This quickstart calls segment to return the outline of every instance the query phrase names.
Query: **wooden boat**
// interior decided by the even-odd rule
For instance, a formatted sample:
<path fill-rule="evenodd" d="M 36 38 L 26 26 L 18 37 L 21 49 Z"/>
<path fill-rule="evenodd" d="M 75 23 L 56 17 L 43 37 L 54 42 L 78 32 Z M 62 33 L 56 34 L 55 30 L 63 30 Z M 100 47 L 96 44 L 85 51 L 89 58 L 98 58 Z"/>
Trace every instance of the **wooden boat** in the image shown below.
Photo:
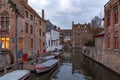
<path fill-rule="evenodd" d="M 1 77 L 0 76 L 0 80 L 25 80 L 29 77 L 30 73 L 30 71 L 28 70 L 16 70 L 12 72 L 6 74 Z"/>
<path fill-rule="evenodd" d="M 55 52 L 52 53 L 50 54 L 55 55 L 55 57 L 60 57 L 62 52 L 58 51 L 60 52 Z"/>
<path fill-rule="evenodd" d="M 59 60 L 53 59 L 51 59 L 42 63 L 36 64 L 35 67 L 36 72 L 39 73 L 45 72 L 51 69 L 57 64 Z"/>
<path fill-rule="evenodd" d="M 53 55 L 49 55 L 51 56 L 39 57 L 37 59 L 39 64 L 40 63 L 54 58 L 56 57 Z"/>

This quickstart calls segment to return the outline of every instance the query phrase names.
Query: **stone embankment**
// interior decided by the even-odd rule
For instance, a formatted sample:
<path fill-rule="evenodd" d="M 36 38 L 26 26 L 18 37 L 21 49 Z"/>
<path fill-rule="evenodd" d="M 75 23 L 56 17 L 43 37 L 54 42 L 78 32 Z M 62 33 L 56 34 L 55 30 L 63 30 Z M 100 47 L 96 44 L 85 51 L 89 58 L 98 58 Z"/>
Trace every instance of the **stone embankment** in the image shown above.
<path fill-rule="evenodd" d="M 82 51 L 83 55 L 84 55 L 88 57 L 101 64 L 114 71 L 119 74 L 120 74 L 120 56 L 119 51 L 115 51 L 100 49 L 98 49 L 94 47 L 88 47 L 84 46 L 82 49 Z"/>

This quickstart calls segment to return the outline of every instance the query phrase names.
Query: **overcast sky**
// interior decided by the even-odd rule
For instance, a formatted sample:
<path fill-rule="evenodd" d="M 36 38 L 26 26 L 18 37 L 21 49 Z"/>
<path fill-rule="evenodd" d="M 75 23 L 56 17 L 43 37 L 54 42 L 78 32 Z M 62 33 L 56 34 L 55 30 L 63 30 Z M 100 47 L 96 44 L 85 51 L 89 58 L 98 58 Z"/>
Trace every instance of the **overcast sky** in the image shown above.
<path fill-rule="evenodd" d="M 99 16 L 100 14 L 104 15 L 104 5 L 110 0 L 28 0 L 31 7 L 34 8 L 41 16 L 41 10 L 44 9 L 45 11 L 45 17 L 46 19 L 51 21 L 54 24 L 61 27 L 63 29 L 68 29 L 72 28 L 72 21 L 74 21 L 76 23 L 86 23 L 90 22 L 93 17 L 97 15 Z"/>

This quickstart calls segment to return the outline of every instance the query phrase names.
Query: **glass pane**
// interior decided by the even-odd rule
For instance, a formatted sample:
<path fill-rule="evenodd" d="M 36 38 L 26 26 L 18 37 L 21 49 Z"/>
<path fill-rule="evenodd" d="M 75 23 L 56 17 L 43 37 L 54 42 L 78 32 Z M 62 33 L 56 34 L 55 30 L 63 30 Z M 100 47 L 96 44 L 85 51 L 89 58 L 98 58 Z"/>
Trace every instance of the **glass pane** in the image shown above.
<path fill-rule="evenodd" d="M 2 42 L 2 48 L 5 48 L 5 42 Z"/>
<path fill-rule="evenodd" d="M 9 17 L 6 17 L 6 21 L 9 21 Z"/>
<path fill-rule="evenodd" d="M 1 20 L 4 21 L 4 17 L 1 17 Z"/>
<path fill-rule="evenodd" d="M 9 41 L 10 40 L 8 36 L 6 39 L 6 41 Z"/>
<path fill-rule="evenodd" d="M 1 28 L 4 28 L 4 21 L 2 21 L 1 24 Z"/>
<path fill-rule="evenodd" d="M 10 27 L 9 26 L 9 21 L 6 21 L 6 28 Z"/>
<path fill-rule="evenodd" d="M 10 48 L 9 44 L 10 46 L 9 41 L 7 41 L 5 47 L 6 45 L 7 50 L 8 49 Z"/>
<path fill-rule="evenodd" d="M 2 37 L 2 41 L 5 41 L 5 37 Z"/>
<path fill-rule="evenodd" d="M 2 8 L 2 4 L 0 4 L 0 10 Z"/>
<path fill-rule="evenodd" d="M 10 44 L 9 39 L 10 41 L 9 37 L 6 37 L 6 41 L 4 42 L 6 42 L 5 46 L 8 50 L 10 48 Z"/>

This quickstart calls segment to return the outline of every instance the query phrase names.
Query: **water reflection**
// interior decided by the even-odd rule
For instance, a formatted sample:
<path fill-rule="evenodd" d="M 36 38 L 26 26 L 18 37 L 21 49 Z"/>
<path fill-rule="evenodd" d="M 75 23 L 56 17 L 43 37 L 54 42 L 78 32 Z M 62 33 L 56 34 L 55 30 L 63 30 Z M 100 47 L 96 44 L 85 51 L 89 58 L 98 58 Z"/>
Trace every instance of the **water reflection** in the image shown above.
<path fill-rule="evenodd" d="M 86 57 L 85 58 L 85 63 L 87 68 L 85 69 L 89 69 L 88 70 L 91 74 L 91 75 L 94 79 L 95 80 L 120 80 L 120 75 L 118 74 L 116 74 L 110 70 L 103 66 L 99 64 L 98 64 L 94 61 Z"/>
<path fill-rule="evenodd" d="M 65 52 L 63 55 L 61 65 L 59 68 L 59 72 L 53 76 L 58 77 L 56 78 L 51 79 L 54 80 L 88 80 L 91 79 L 92 80 L 92 79 L 90 76 L 89 79 L 88 78 L 88 76 L 84 75 L 84 73 L 82 69 L 83 65 L 82 67 L 83 57 L 80 55 L 82 55 L 81 52 L 81 50 L 79 49 L 75 50 L 71 51 L 73 52 Z"/>

